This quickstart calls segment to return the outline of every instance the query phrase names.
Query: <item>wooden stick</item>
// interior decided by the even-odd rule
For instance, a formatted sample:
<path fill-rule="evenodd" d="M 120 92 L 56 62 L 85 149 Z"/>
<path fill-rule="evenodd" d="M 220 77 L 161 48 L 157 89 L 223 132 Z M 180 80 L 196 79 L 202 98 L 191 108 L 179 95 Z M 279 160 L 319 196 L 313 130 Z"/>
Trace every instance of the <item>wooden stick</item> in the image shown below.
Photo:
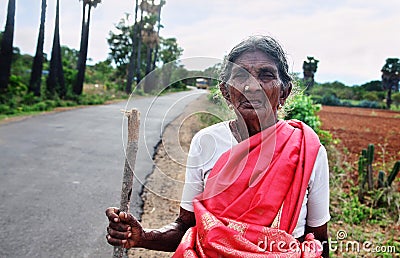
<path fill-rule="evenodd" d="M 140 122 L 140 112 L 136 109 L 132 109 L 131 111 L 123 111 L 127 117 L 128 121 L 128 138 L 127 143 L 124 169 L 122 187 L 121 193 L 120 210 L 122 212 L 129 212 L 129 207 L 134 177 L 134 169 L 138 147 L 138 143 Z M 122 258 L 125 252 L 125 248 L 121 247 L 114 247 L 113 258 Z"/>

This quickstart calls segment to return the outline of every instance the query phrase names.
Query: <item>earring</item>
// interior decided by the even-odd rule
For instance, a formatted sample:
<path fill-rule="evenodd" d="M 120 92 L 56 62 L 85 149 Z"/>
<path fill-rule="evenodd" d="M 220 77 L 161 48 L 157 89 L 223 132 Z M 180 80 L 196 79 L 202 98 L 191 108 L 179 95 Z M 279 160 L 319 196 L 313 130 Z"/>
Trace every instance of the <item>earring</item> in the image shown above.
<path fill-rule="evenodd" d="M 247 84 L 244 88 L 245 93 L 246 92 L 249 91 L 250 86 L 248 85 Z"/>
<path fill-rule="evenodd" d="M 278 110 L 281 110 L 283 106 L 281 105 L 283 104 L 279 103 L 278 108 Z"/>

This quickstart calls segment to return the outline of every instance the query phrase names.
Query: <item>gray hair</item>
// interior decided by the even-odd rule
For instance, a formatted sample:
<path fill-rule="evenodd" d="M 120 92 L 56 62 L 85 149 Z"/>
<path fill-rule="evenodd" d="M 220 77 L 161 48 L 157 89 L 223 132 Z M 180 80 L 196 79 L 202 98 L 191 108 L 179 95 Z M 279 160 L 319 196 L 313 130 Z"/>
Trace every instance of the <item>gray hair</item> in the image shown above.
<path fill-rule="evenodd" d="M 235 62 L 243 53 L 248 52 L 259 50 L 271 57 L 278 69 L 279 76 L 282 81 L 284 88 L 288 88 L 293 80 L 289 73 L 288 68 L 289 70 L 288 64 L 285 53 L 280 45 L 276 40 L 271 37 L 267 36 L 250 36 L 234 47 L 230 52 L 225 58 L 221 71 L 220 76 L 220 80 L 223 82 L 227 82 L 231 75 L 231 70 Z"/>

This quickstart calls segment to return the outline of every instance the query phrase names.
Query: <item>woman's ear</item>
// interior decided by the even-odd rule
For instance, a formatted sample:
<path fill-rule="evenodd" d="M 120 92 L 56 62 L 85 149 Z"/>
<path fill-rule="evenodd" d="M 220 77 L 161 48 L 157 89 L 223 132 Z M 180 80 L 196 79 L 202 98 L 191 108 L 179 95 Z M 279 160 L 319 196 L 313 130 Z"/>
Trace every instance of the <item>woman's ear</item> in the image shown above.
<path fill-rule="evenodd" d="M 228 88 L 228 86 L 225 82 L 221 82 L 219 85 L 220 90 L 222 94 L 222 95 L 227 102 L 230 103 L 230 96 Z"/>
<path fill-rule="evenodd" d="M 293 86 L 291 82 L 290 81 L 286 87 L 283 87 L 282 85 L 280 93 L 280 97 L 279 101 L 282 106 L 284 105 L 286 100 L 290 94 L 292 89 L 292 85 Z"/>

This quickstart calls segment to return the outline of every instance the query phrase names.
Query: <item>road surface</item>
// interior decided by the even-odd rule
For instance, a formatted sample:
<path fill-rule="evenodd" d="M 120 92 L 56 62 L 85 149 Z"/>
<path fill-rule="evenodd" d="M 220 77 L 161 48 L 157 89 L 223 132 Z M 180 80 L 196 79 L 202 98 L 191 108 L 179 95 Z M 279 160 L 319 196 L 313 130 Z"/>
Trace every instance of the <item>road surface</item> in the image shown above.
<path fill-rule="evenodd" d="M 0 257 L 111 257 L 112 247 L 107 244 L 105 238 L 107 222 L 104 212 L 106 207 L 119 205 L 126 138 L 126 121 L 119 109 L 139 108 L 141 114 L 141 133 L 135 171 L 137 175 L 132 198 L 131 209 L 136 216 L 140 215 L 142 184 L 153 169 L 152 159 L 155 148 L 166 125 L 179 115 L 190 102 L 206 92 L 203 90 L 194 90 L 156 97 L 137 98 L 132 101 L 115 104 L 89 107 L 37 116 L 20 121 L 0 125 Z"/>

